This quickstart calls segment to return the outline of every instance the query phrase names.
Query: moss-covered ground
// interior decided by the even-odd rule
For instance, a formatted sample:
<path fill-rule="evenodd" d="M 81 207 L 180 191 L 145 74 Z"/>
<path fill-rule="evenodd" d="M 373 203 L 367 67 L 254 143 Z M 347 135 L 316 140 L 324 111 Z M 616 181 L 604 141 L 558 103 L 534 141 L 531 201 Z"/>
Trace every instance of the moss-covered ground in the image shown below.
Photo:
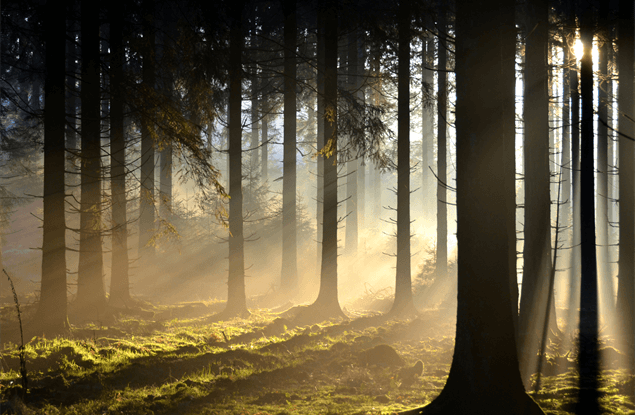
<path fill-rule="evenodd" d="M 424 405 L 436 397 L 445 384 L 453 354 L 454 324 L 452 310 L 429 310 L 412 319 L 391 319 L 376 313 L 348 313 L 350 319 L 300 323 L 294 319 L 297 309 L 286 310 L 252 309 L 250 317 L 214 322 L 215 304 L 191 303 L 159 307 L 147 304 L 137 313 L 120 314 L 100 323 L 74 324 L 66 335 L 50 339 L 38 337 L 29 338 L 25 350 L 29 389 L 24 394 L 19 373 L 18 346 L 3 336 L 0 382 L 0 412 L 24 414 L 285 414 L 386 414 Z M 572 414 L 577 394 L 577 374 L 572 356 L 551 356 L 565 364 L 551 376 L 542 377 L 542 390 L 533 396 L 548 414 Z M 617 366 L 602 372 L 601 401 L 606 414 L 634 414 L 633 379 Z M 416 374 L 416 361 L 423 361 L 423 374 Z M 4 327 L 11 327 L 10 316 L 4 315 Z"/>

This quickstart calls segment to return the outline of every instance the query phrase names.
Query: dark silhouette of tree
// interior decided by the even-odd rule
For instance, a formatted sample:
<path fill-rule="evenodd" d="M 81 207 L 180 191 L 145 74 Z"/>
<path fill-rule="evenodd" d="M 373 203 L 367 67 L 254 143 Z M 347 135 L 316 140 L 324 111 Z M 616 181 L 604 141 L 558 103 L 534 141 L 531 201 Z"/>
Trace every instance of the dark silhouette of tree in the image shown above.
<path fill-rule="evenodd" d="M 399 3 L 397 14 L 398 34 L 398 127 L 397 194 L 397 252 L 395 298 L 390 314 L 416 314 L 413 303 L 411 273 L 411 245 L 410 222 L 410 44 L 412 39 L 411 30 L 411 9 L 409 1 L 403 0 Z"/>
<path fill-rule="evenodd" d="M 522 292 L 520 302 L 519 327 L 519 346 L 520 368 L 524 379 L 528 379 L 530 374 L 534 372 L 536 367 L 535 355 L 538 349 L 542 331 L 541 325 L 545 318 L 548 291 L 551 266 L 550 177 L 549 156 L 550 152 L 549 139 L 548 55 L 548 2 L 544 0 L 526 3 L 526 28 L 527 32 L 525 50 L 524 130 L 525 202 L 523 269 Z M 555 327 L 555 311 L 550 317 L 552 328 Z"/>
<path fill-rule="evenodd" d="M 244 5 L 243 1 L 233 1 L 228 3 L 230 24 L 229 43 L 229 184 L 229 261 L 228 294 L 227 306 L 223 313 L 226 316 L 249 315 L 246 304 L 244 258 L 242 170 L 241 123 L 242 63 L 243 46 L 242 17 Z"/>
<path fill-rule="evenodd" d="M 282 234 L 282 258 L 281 289 L 291 291 L 297 288 L 297 239 L 296 172 L 297 159 L 296 154 L 297 141 L 296 136 L 296 121 L 297 117 L 296 100 L 296 76 L 297 70 L 296 65 L 297 33 L 296 0 L 283 0 L 284 18 L 284 134 L 283 189 Z"/>
<path fill-rule="evenodd" d="M 359 198 L 358 191 L 358 166 L 359 164 L 357 155 L 353 154 L 346 162 L 346 213 L 344 254 L 353 260 L 356 256 L 358 250 L 359 238 L 358 203 Z M 351 99 L 356 99 L 357 84 L 358 76 L 358 52 L 357 23 L 355 22 L 348 28 L 349 32 L 346 41 L 347 48 L 342 50 L 343 56 L 346 56 L 348 65 L 345 69 L 347 73 L 347 93 L 350 94 Z M 357 4 L 353 3 L 352 11 L 357 9 Z M 352 145 L 352 140 L 349 136 L 348 145 Z"/>
<path fill-rule="evenodd" d="M 456 83 L 457 181 L 458 303 L 455 351 L 447 382 L 441 394 L 428 406 L 405 413 L 409 414 L 542 414 L 540 408 L 525 392 L 519 371 L 509 286 L 511 245 L 516 242 L 509 239 L 508 224 L 504 218 L 515 208 L 508 193 L 515 192 L 505 177 L 511 170 L 513 152 L 504 150 L 509 146 L 514 147 L 514 59 L 515 47 L 514 2 L 493 0 L 478 3 L 458 0 L 456 7 Z"/>
<path fill-rule="evenodd" d="M 65 182 L 65 139 L 64 135 L 65 125 L 65 51 L 66 21 L 59 18 L 58 12 L 65 9 L 64 1 L 46 1 L 45 8 L 44 33 L 46 37 L 45 52 L 46 68 L 44 102 L 44 170 L 43 215 L 42 272 L 40 301 L 35 321 L 45 334 L 56 334 L 65 329 L 67 325 L 66 263 Z"/>
<path fill-rule="evenodd" d="M 447 109 L 448 96 L 447 65 L 447 4 L 444 0 L 438 0 L 438 68 L 437 135 L 438 152 L 437 159 L 437 230 L 436 253 L 436 274 L 438 278 L 444 278 L 447 274 L 447 205 Z"/>
<path fill-rule="evenodd" d="M 619 273 L 617 303 L 617 313 L 620 317 L 621 325 L 620 329 L 622 348 L 626 353 L 631 363 L 634 359 L 635 349 L 635 324 L 634 320 L 635 286 L 635 224 L 633 214 L 635 195 L 635 170 L 633 162 L 635 155 L 635 147 L 632 139 L 635 135 L 635 129 L 633 123 L 635 116 L 633 101 L 634 90 L 633 85 L 634 46 L 633 39 L 635 27 L 633 16 L 633 1 L 621 1 L 619 2 L 618 39 L 618 54 L 619 88 L 618 94 L 619 112 L 619 223 L 620 227 L 619 238 Z M 631 364 L 631 373 L 635 373 L 635 369 Z"/>
<path fill-rule="evenodd" d="M 156 52 L 155 5 L 152 0 L 144 0 L 142 4 L 142 22 L 143 42 L 142 47 L 142 92 L 148 97 L 142 105 L 140 117 L 141 133 L 141 148 L 139 234 L 139 255 L 144 266 L 149 266 L 154 257 L 155 247 L 150 242 L 153 236 L 155 228 L 155 191 L 155 139 L 156 133 L 153 122 L 155 114 L 155 105 L 150 98 L 156 86 L 156 69 L 155 64 Z"/>
<path fill-rule="evenodd" d="M 100 83 L 99 6 L 95 4 L 83 4 L 81 11 L 81 133 L 81 186 L 78 278 L 77 301 L 79 310 L 94 316 L 104 311 L 106 300 L 103 277 L 102 234 L 102 213 L 103 207 L 101 194 L 102 176 L 100 134 Z"/>
<path fill-rule="evenodd" d="M 324 157 L 324 183 L 322 251 L 320 287 L 317 299 L 307 311 L 307 315 L 314 312 L 321 317 L 326 316 L 333 317 L 344 316 L 339 303 L 337 282 L 338 278 L 337 243 L 337 227 L 338 223 L 337 212 L 338 201 L 337 180 L 338 134 L 337 126 L 338 118 L 337 66 L 338 34 L 338 7 L 335 0 L 323 0 L 318 3 L 318 7 L 322 8 L 323 17 L 324 43 L 325 54 L 324 59 L 324 118 L 319 121 L 324 123 L 323 129 L 324 133 L 325 145 L 320 157 Z"/>
<path fill-rule="evenodd" d="M 578 403 L 576 414 L 596 414 L 600 412 L 598 399 L 599 375 L 598 328 L 598 292 L 594 201 L 595 197 L 594 175 L 595 169 L 594 163 L 593 100 L 593 73 L 592 48 L 594 21 L 590 5 L 586 4 L 581 13 L 581 37 L 584 53 L 581 61 L 580 80 L 581 108 L 582 112 L 581 125 L 580 198 L 581 248 L 580 316 L 578 346 L 579 380 Z"/>
<path fill-rule="evenodd" d="M 124 10 L 122 5 L 115 6 L 111 5 L 108 10 L 110 23 L 110 49 L 111 53 L 110 66 L 110 158 L 112 208 L 112 238 L 111 279 L 109 303 L 112 306 L 127 306 L 130 300 L 127 209 L 126 194 L 126 143 L 124 117 L 125 86 L 124 81 L 124 43 L 123 38 Z"/>

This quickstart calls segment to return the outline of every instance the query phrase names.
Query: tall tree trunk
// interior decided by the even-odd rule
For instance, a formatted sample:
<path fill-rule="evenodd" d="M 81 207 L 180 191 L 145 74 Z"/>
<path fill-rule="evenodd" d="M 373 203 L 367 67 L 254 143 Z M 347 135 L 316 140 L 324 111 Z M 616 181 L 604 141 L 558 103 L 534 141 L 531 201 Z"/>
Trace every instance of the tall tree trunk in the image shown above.
<path fill-rule="evenodd" d="M 77 302 L 83 313 L 96 317 L 103 311 L 106 301 L 103 280 L 102 236 L 101 232 L 102 222 L 101 211 L 102 207 L 101 194 L 102 175 L 101 160 L 100 120 L 99 27 L 99 5 L 84 3 L 82 7 L 81 32 L 82 39 L 81 50 L 82 65 L 81 74 L 81 186 L 79 253 Z"/>
<path fill-rule="evenodd" d="M 324 126 L 325 150 L 324 159 L 324 200 L 321 273 L 319 294 L 313 306 L 314 310 L 319 311 L 322 315 L 337 316 L 343 315 L 338 301 L 337 246 L 337 207 L 338 203 L 337 176 L 338 141 L 337 124 L 337 53 L 338 47 L 337 32 L 338 12 L 336 0 L 321 0 L 318 7 L 322 7 L 324 15 L 324 47 L 325 51 L 324 64 L 324 112 L 330 116 L 323 118 Z"/>
<path fill-rule="evenodd" d="M 358 161 L 354 150 L 352 159 L 346 162 L 347 172 L 347 182 L 346 187 L 347 191 L 346 204 L 345 244 L 345 253 L 349 258 L 354 259 L 357 253 L 358 247 L 358 202 L 357 173 Z M 355 30 L 351 30 L 348 36 L 348 54 L 348 66 L 347 70 L 348 80 L 348 90 L 353 95 L 356 88 L 357 69 L 358 63 L 357 37 Z M 349 146 L 353 146 L 351 137 L 349 139 Z"/>
<path fill-rule="evenodd" d="M 66 261 L 65 218 L 65 139 L 64 134 L 65 122 L 65 51 L 66 21 L 58 17 L 59 11 L 65 9 L 64 1 L 48 1 L 45 6 L 46 10 L 44 26 L 47 40 L 45 53 L 46 69 L 44 104 L 44 170 L 42 268 L 40 299 L 36 320 L 45 334 L 58 334 L 67 327 Z"/>
<path fill-rule="evenodd" d="M 259 90 L 258 70 L 257 65 L 254 65 L 251 76 L 251 107 L 250 112 L 251 120 L 250 153 L 249 186 L 250 186 L 247 207 L 251 210 L 256 208 L 256 201 L 257 175 L 259 156 L 257 149 L 259 142 L 259 96 L 258 98 Z"/>
<path fill-rule="evenodd" d="M 124 110 L 124 92 L 123 75 L 124 55 L 123 28 L 124 12 L 120 6 L 109 6 L 111 63 L 110 70 L 110 93 L 111 97 L 110 114 L 110 151 L 112 210 L 112 235 L 111 280 L 109 304 L 116 306 L 126 306 L 130 300 L 129 283 L 128 245 L 126 189 L 126 172 Z"/>
<path fill-rule="evenodd" d="M 569 80 L 571 91 L 571 153 L 572 179 L 571 183 L 572 193 L 571 203 L 572 217 L 571 225 L 572 231 L 570 259 L 571 263 L 570 269 L 569 298 L 567 303 L 569 308 L 567 319 L 567 334 L 572 334 L 577 327 L 577 321 L 578 317 L 577 312 L 579 306 L 580 274 L 580 157 L 580 101 L 577 57 L 574 57 L 573 65 L 569 72 Z M 572 40 L 575 38 L 573 30 L 569 36 Z"/>
<path fill-rule="evenodd" d="M 317 68 L 317 142 L 316 146 L 318 151 L 322 151 L 325 145 L 324 126 L 324 119 L 325 115 L 324 108 L 325 104 L 324 97 L 325 90 L 324 79 L 325 64 L 324 25 L 324 10 L 320 7 L 317 12 L 317 44 L 316 48 Z M 318 270 L 318 277 L 321 266 L 321 257 L 323 225 L 324 199 L 324 157 L 318 155 L 317 160 L 317 183 L 316 206 L 317 210 L 316 215 L 316 238 L 317 242 L 316 263 L 316 270 Z"/>
<path fill-rule="evenodd" d="M 283 172 L 282 259 L 281 286 L 282 290 L 294 291 L 298 284 L 297 269 L 296 190 L 296 82 L 296 41 L 297 37 L 296 0 L 284 0 L 284 7 L 285 20 L 284 29 L 284 149 Z"/>
<path fill-rule="evenodd" d="M 139 256 L 145 264 L 151 264 L 155 254 L 155 249 L 150 243 L 154 233 L 155 227 L 154 195 L 155 181 L 154 173 L 155 169 L 155 152 L 153 134 L 152 118 L 153 106 L 150 102 L 151 92 L 156 87 L 155 64 L 155 35 L 154 22 L 155 6 L 151 0 L 144 0 L 142 5 L 143 11 L 143 38 L 146 39 L 143 48 L 143 55 L 142 74 L 144 91 L 147 95 L 146 102 L 149 102 L 142 108 L 141 121 L 141 170 L 139 233 Z"/>
<path fill-rule="evenodd" d="M 411 265 L 410 226 L 410 102 L 410 43 L 411 39 L 410 28 L 411 11 L 409 1 L 402 0 L 399 4 L 397 19 L 399 36 L 398 57 L 398 149 L 397 172 L 398 176 L 397 191 L 397 255 L 395 296 L 391 313 L 398 314 L 411 314 L 415 312 L 412 295 Z"/>
<path fill-rule="evenodd" d="M 433 213 L 429 210 L 432 208 L 430 201 L 433 187 L 430 178 L 433 177 L 429 169 L 433 163 L 433 156 L 431 157 L 433 146 L 433 118 L 432 109 L 426 107 L 429 103 L 429 96 L 433 86 L 433 71 L 425 68 L 432 68 L 434 60 L 434 41 L 431 37 L 423 39 L 422 56 L 422 127 L 421 148 L 422 152 L 421 157 L 421 174 L 422 213 L 427 217 Z"/>
<path fill-rule="evenodd" d="M 633 123 L 635 116 L 633 101 L 634 90 L 633 85 L 634 46 L 633 41 L 634 32 L 633 9 L 633 1 L 619 0 L 618 43 L 619 90 L 618 94 L 619 112 L 619 228 L 619 273 L 617 303 L 617 313 L 621 318 L 621 330 L 622 348 L 627 354 L 631 363 L 635 358 L 635 324 L 634 320 L 635 288 L 635 226 L 633 213 L 635 197 L 635 170 L 633 162 L 635 155 L 635 146 L 632 140 L 635 135 L 635 129 Z M 631 374 L 635 372 L 635 368 L 631 367 Z"/>
<path fill-rule="evenodd" d="M 598 246 L 597 250 L 599 287 L 601 310 L 606 323 L 610 322 L 614 311 L 613 288 L 612 277 L 610 272 L 609 255 L 608 197 L 608 129 L 606 124 L 608 116 L 608 97 L 607 92 L 608 54 L 610 30 L 608 20 L 609 2 L 602 2 L 600 13 L 600 27 L 606 28 L 599 34 L 602 38 L 599 48 L 599 68 L 600 72 L 598 82 L 598 106 L 597 141 L 597 186 L 596 200 L 597 206 L 597 224 Z"/>
<path fill-rule="evenodd" d="M 229 205 L 229 261 L 228 294 L 227 306 L 224 313 L 228 315 L 248 315 L 246 300 L 244 264 L 243 206 L 241 129 L 242 57 L 243 41 L 242 24 L 243 0 L 232 2 L 230 14 L 231 22 L 230 30 L 229 73 L 229 191 L 230 198 Z"/>
<path fill-rule="evenodd" d="M 357 201 L 358 223 L 358 229 L 364 230 L 366 225 L 365 221 L 366 203 L 366 163 L 362 156 L 357 163 L 357 185 L 358 194 Z M 358 30 L 356 34 L 358 38 L 358 50 L 357 75 L 355 85 L 356 91 L 356 98 L 362 105 L 365 104 L 365 96 L 362 87 L 363 81 L 365 78 L 365 65 L 366 51 L 363 40 L 360 37 L 362 32 Z"/>
<path fill-rule="evenodd" d="M 526 37 L 524 111 L 525 142 L 524 147 L 525 183 L 524 262 L 519 322 L 520 369 L 524 380 L 528 378 L 537 368 L 536 353 L 539 349 L 542 327 L 545 318 L 547 299 L 549 295 L 549 279 L 551 268 L 551 228 L 550 215 L 551 209 L 549 156 L 550 152 L 549 133 L 548 60 L 548 5 L 546 0 L 526 3 L 527 13 L 527 26 L 529 33 Z M 550 326 L 555 326 L 555 314 L 549 309 L 550 315 Z"/>
<path fill-rule="evenodd" d="M 268 182 L 268 139 L 269 141 L 268 132 L 268 125 L 269 115 L 265 112 L 262 118 L 262 130 L 261 163 L 261 170 L 262 180 L 264 183 Z M 264 107 L 262 111 L 266 111 Z"/>
<path fill-rule="evenodd" d="M 580 192 L 581 254 L 580 312 L 579 355 L 579 389 L 577 414 L 599 414 L 598 389 L 599 384 L 598 321 L 598 299 L 595 218 L 594 154 L 593 109 L 593 64 L 592 59 L 593 19 L 589 8 L 581 13 L 581 36 L 584 52 L 581 63 L 580 79 L 582 107 L 581 130 Z"/>
<path fill-rule="evenodd" d="M 447 191 L 446 187 L 447 179 L 447 94 L 447 46 L 445 38 L 447 36 L 446 11 L 446 2 L 439 0 L 438 7 L 438 28 L 439 32 L 438 43 L 438 109 L 437 117 L 438 135 L 437 139 L 438 147 L 437 173 L 438 177 L 437 184 L 437 236 L 436 259 L 436 274 L 437 278 L 445 278 L 447 274 Z"/>
<path fill-rule="evenodd" d="M 373 214 L 378 223 L 381 219 L 382 207 L 382 199 L 381 195 L 382 189 L 381 176 L 381 172 L 378 165 L 373 165 Z M 380 78 L 380 52 L 378 46 L 374 44 L 372 47 L 372 53 L 371 70 L 374 81 L 372 92 L 372 101 L 374 105 L 378 105 L 378 90 L 380 86 L 379 76 Z"/>
<path fill-rule="evenodd" d="M 447 382 L 441 394 L 426 408 L 411 411 L 407 414 L 542 414 L 540 408 L 525 392 L 518 367 L 509 285 L 510 245 L 507 220 L 502 220 L 514 206 L 510 203 L 514 189 L 505 178 L 514 162 L 509 146 L 514 147 L 514 58 L 515 49 L 514 2 L 509 0 L 478 2 L 458 0 L 456 7 L 456 77 L 457 189 L 458 301 L 456 336 L 454 355 Z"/>

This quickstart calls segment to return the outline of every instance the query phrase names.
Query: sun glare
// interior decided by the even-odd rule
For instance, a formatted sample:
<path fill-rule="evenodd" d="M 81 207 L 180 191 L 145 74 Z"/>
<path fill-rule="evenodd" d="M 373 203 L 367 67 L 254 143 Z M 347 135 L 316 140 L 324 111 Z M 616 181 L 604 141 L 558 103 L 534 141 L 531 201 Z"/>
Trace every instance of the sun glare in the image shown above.
<path fill-rule="evenodd" d="M 577 60 L 580 60 L 582 58 L 583 54 L 583 46 L 582 42 L 580 38 L 577 38 L 574 45 L 573 50 L 575 56 Z"/>

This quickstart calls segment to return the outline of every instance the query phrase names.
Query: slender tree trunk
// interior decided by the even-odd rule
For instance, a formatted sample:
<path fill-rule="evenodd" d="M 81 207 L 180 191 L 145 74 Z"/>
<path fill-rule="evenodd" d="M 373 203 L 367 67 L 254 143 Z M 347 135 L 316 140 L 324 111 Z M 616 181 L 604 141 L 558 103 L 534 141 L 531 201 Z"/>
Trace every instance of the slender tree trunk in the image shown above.
<path fill-rule="evenodd" d="M 269 141 L 268 132 L 268 128 L 269 116 L 266 112 L 262 118 L 262 135 L 261 158 L 261 169 L 262 179 L 264 183 L 268 182 L 268 139 Z"/>
<path fill-rule="evenodd" d="M 284 7 L 285 20 L 284 31 L 284 121 L 283 200 L 282 261 L 281 286 L 282 290 L 295 291 L 298 285 L 297 270 L 296 190 L 296 90 L 296 41 L 297 37 L 296 0 L 285 0 Z"/>
<path fill-rule="evenodd" d="M 430 179 L 432 177 L 429 167 L 431 167 L 434 161 L 431 155 L 433 147 L 433 120 L 432 109 L 425 106 L 429 103 L 430 96 L 433 86 L 433 71 L 425 67 L 433 68 L 434 56 L 434 42 L 432 38 L 427 38 L 423 41 L 422 60 L 422 134 L 421 140 L 422 148 L 422 153 L 421 157 L 422 163 L 421 169 L 422 175 L 421 177 L 422 211 L 425 217 L 432 216 L 432 212 L 428 212 L 432 207 L 430 203 L 430 196 L 433 190 L 432 183 Z"/>
<path fill-rule="evenodd" d="M 580 188 L 581 260 L 580 311 L 579 358 L 580 385 L 577 414 L 599 414 L 598 389 L 599 385 L 598 320 L 598 299 L 596 246 L 594 201 L 595 197 L 594 175 L 595 169 L 594 163 L 593 100 L 593 79 L 592 58 L 593 22 L 590 9 L 582 12 L 581 36 L 584 52 L 581 63 L 580 80 L 582 105 L 581 136 Z"/>
<path fill-rule="evenodd" d="M 101 211 L 102 207 L 101 195 L 102 175 L 101 161 L 100 118 L 99 27 L 99 5 L 84 3 L 82 7 L 81 32 L 82 37 L 81 54 L 82 61 L 81 92 L 81 187 L 78 281 L 77 302 L 81 311 L 96 317 L 104 310 L 106 300 L 103 279 L 102 237 L 101 233 L 102 223 Z"/>
<path fill-rule="evenodd" d="M 437 176 L 438 174 L 437 187 L 437 231 L 436 274 L 437 278 L 445 278 L 447 274 L 447 193 L 446 187 L 447 179 L 447 89 L 447 47 L 445 39 L 447 35 L 446 12 L 446 6 L 445 2 L 440 0 L 438 4 L 438 28 L 439 32 L 438 45 L 438 100 L 437 117 L 438 135 L 437 139 L 438 145 Z"/>
<path fill-rule="evenodd" d="M 358 161 L 353 150 L 353 158 L 346 162 L 347 172 L 347 181 L 346 188 L 347 192 L 346 199 L 346 212 L 345 237 L 345 255 L 352 259 L 356 256 L 358 248 L 358 202 L 357 173 Z M 354 93 L 356 86 L 358 59 L 357 40 L 356 31 L 352 30 L 348 35 L 347 44 L 348 65 L 347 69 L 348 87 L 349 92 Z M 352 146 L 351 141 L 348 145 Z"/>
<path fill-rule="evenodd" d="M 569 81 L 571 88 L 571 153 L 572 179 L 571 183 L 572 193 L 571 203 L 572 215 L 571 228 L 572 226 L 572 248 L 570 254 L 571 265 L 570 270 L 569 299 L 567 303 L 569 308 L 567 320 L 567 334 L 571 334 L 578 326 L 577 321 L 578 317 L 577 312 L 579 306 L 580 274 L 580 190 L 579 186 L 580 182 L 580 101 L 577 57 L 574 57 L 573 65 L 569 72 Z M 571 33 L 570 38 L 574 38 L 573 33 Z"/>
<path fill-rule="evenodd" d="M 634 48 L 633 39 L 634 32 L 633 9 L 633 1 L 619 0 L 618 43 L 619 89 L 618 91 L 619 117 L 618 123 L 619 131 L 619 263 L 617 305 L 617 315 L 621 316 L 620 336 L 622 341 L 622 347 L 631 362 L 635 359 L 635 324 L 634 320 L 635 288 L 635 228 L 633 212 L 635 197 L 635 170 L 633 160 L 635 156 L 635 146 L 632 140 L 635 135 L 635 129 L 633 123 L 635 116 L 633 97 L 634 92 L 633 83 Z M 635 368 L 631 367 L 631 374 L 635 372 Z"/>
<path fill-rule="evenodd" d="M 382 189 L 381 176 L 381 172 L 378 165 L 374 165 L 373 172 L 373 195 L 374 199 L 373 204 L 373 214 L 378 223 L 381 219 L 382 207 L 382 199 L 381 195 Z M 379 79 L 380 73 L 380 53 L 377 46 L 373 44 L 372 55 L 372 72 L 375 84 L 372 91 L 372 100 L 374 105 L 377 105 L 378 90 L 380 83 Z"/>
<path fill-rule="evenodd" d="M 150 243 L 155 229 L 154 192 L 155 150 L 152 129 L 152 116 L 153 108 L 150 97 L 156 83 L 155 72 L 155 37 L 154 20 L 155 6 L 151 0 L 143 0 L 143 33 L 145 41 L 143 48 L 143 57 L 142 74 L 144 91 L 147 95 L 146 104 L 142 110 L 141 119 L 141 170 L 139 233 L 139 256 L 145 264 L 150 264 L 155 254 L 155 249 Z"/>
<path fill-rule="evenodd" d="M 251 124 L 250 147 L 250 158 L 249 181 L 249 196 L 247 205 L 249 209 L 256 209 L 256 196 L 258 163 L 259 155 L 257 150 L 259 139 L 259 90 L 258 69 L 256 64 L 252 70 L 251 89 Z"/>
<path fill-rule="evenodd" d="M 550 164 L 548 74 L 548 5 L 546 0 L 526 3 L 527 13 L 527 27 L 530 33 L 526 36 L 524 111 L 525 142 L 524 147 L 525 182 L 524 263 L 519 321 L 520 370 L 525 380 L 536 370 L 537 361 L 535 357 L 539 347 L 545 313 L 550 311 L 550 326 L 555 326 L 555 313 L 544 308 L 549 294 L 549 279 L 551 268 L 551 231 Z"/>
<path fill-rule="evenodd" d="M 356 186 L 358 191 L 357 203 L 358 219 L 358 229 L 364 229 L 366 225 L 365 222 L 366 198 L 366 163 L 364 159 L 360 158 L 357 163 L 357 182 Z M 362 88 L 362 84 L 365 77 L 365 60 L 366 54 L 363 40 L 360 37 L 362 32 L 358 30 L 356 34 L 358 38 L 358 52 L 357 75 L 355 84 L 357 100 L 363 105 L 365 102 L 364 92 Z"/>
<path fill-rule="evenodd" d="M 64 115 L 65 105 L 65 51 L 66 21 L 58 17 L 59 11 L 65 9 L 64 1 L 48 1 L 45 6 L 46 12 L 44 27 L 47 39 L 45 52 L 46 66 L 44 105 L 44 167 L 43 212 L 42 272 L 40 298 L 36 320 L 45 334 L 56 334 L 67 328 L 66 260 L 65 219 L 65 181 L 64 177 L 65 165 Z"/>
<path fill-rule="evenodd" d="M 318 7 L 323 8 L 324 16 L 324 46 L 325 50 L 324 65 L 324 110 L 328 117 L 323 118 L 324 125 L 323 129 L 326 149 L 324 157 L 324 200 L 321 273 L 319 294 L 314 306 L 316 310 L 325 315 L 343 315 L 338 301 L 337 246 L 337 207 L 338 203 L 337 178 L 338 137 L 337 128 L 337 52 L 338 48 L 337 33 L 338 10 L 335 0 L 321 0 Z"/>
<path fill-rule="evenodd" d="M 456 72 L 457 196 L 458 282 L 458 304 L 455 349 L 449 375 L 443 391 L 429 406 L 408 412 L 410 414 L 542 414 L 540 408 L 525 392 L 518 367 L 509 285 L 509 244 L 515 244 L 508 237 L 508 221 L 500 219 L 508 216 L 514 189 L 505 177 L 514 161 L 506 147 L 514 147 L 514 55 L 515 51 L 514 2 L 508 0 L 479 2 L 457 0 L 456 9 Z"/>
<path fill-rule="evenodd" d="M 609 253 L 608 190 L 608 129 L 606 124 L 608 116 L 607 74 L 608 70 L 608 49 L 609 45 L 608 38 L 610 30 L 608 22 L 608 2 L 603 2 L 600 11 L 601 22 L 600 27 L 607 28 L 601 32 L 603 42 L 599 47 L 599 67 L 600 71 L 598 83 L 598 115 L 599 121 L 597 125 L 597 158 L 598 162 L 597 171 L 597 181 L 598 187 L 596 195 L 598 248 L 597 250 L 599 287 L 601 310 L 606 323 L 612 321 L 614 308 L 612 276 L 610 272 Z"/>
<path fill-rule="evenodd" d="M 231 3 L 231 12 L 229 67 L 229 185 L 230 189 L 229 214 L 229 261 L 228 298 L 225 313 L 229 315 L 249 315 L 246 304 L 244 260 L 243 211 L 241 124 L 242 63 L 243 36 L 242 29 L 242 15 L 244 4 L 242 0 Z"/>
<path fill-rule="evenodd" d="M 325 91 L 324 76 L 325 67 L 324 22 L 324 12 L 322 8 L 318 8 L 317 15 L 317 45 L 316 49 L 317 69 L 317 150 L 322 151 L 325 145 L 324 126 L 324 119 L 325 115 L 324 108 L 325 104 L 324 95 Z M 316 216 L 316 238 L 317 242 L 316 263 L 316 270 L 318 270 L 318 277 L 321 266 L 321 257 L 323 226 L 324 198 L 324 157 L 318 155 L 317 160 L 317 184 L 316 205 L 317 209 Z"/>
<path fill-rule="evenodd" d="M 123 26 L 124 12 L 120 6 L 111 6 L 109 10 L 110 26 L 110 48 L 111 52 L 110 83 L 111 104 L 110 109 L 110 133 L 111 137 L 110 148 L 111 183 L 112 203 L 112 242 L 110 304 L 118 306 L 126 306 L 130 300 L 129 283 L 128 245 L 126 189 L 126 172 L 124 112 L 124 95 L 123 72 L 124 57 Z"/>
<path fill-rule="evenodd" d="M 410 93 L 410 22 L 411 16 L 410 5 L 408 1 L 400 1 L 397 18 L 399 35 L 398 58 L 398 151 L 397 170 L 398 175 L 397 192 L 397 256 L 395 298 L 391 313 L 398 314 L 415 312 L 412 297 L 411 265 L 410 226 Z"/>

